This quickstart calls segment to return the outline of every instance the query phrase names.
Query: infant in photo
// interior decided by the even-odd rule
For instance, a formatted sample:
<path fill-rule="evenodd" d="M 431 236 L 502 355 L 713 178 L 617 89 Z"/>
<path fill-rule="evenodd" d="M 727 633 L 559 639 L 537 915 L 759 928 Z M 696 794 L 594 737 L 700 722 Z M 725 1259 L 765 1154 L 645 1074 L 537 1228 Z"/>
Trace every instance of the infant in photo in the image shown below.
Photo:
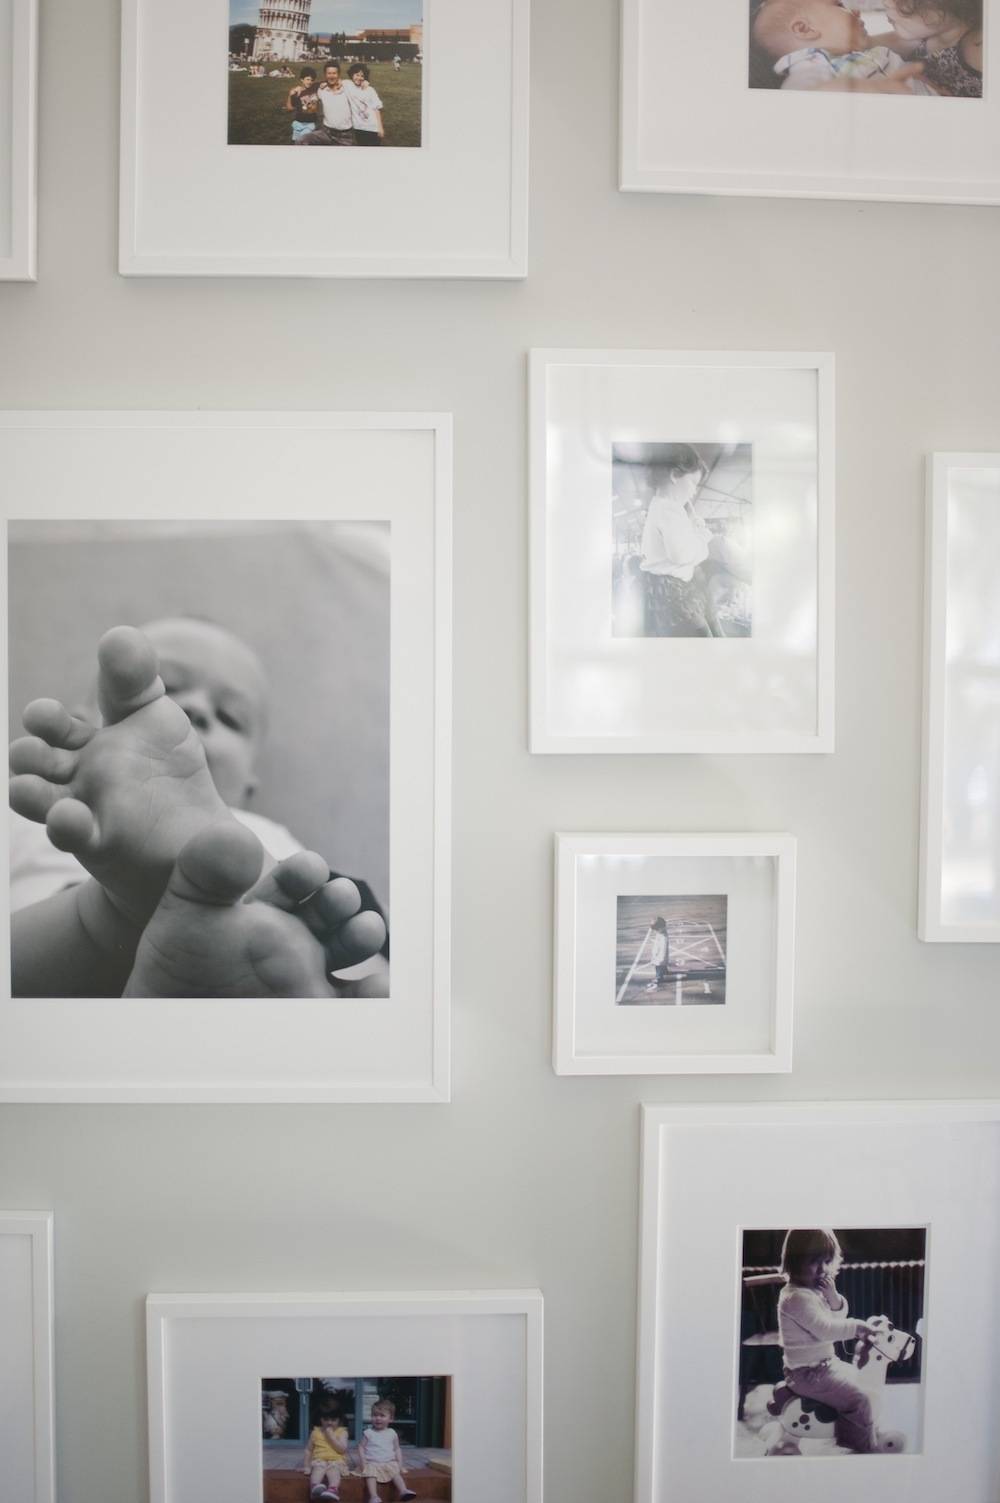
<path fill-rule="evenodd" d="M 753 45 L 770 59 L 775 73 L 781 77 L 783 89 L 801 90 L 832 89 L 928 94 L 929 90 L 918 75 L 923 71 L 919 64 L 907 64 L 897 51 L 873 41 L 857 11 L 840 4 L 838 0 L 763 0 L 752 20 Z"/>

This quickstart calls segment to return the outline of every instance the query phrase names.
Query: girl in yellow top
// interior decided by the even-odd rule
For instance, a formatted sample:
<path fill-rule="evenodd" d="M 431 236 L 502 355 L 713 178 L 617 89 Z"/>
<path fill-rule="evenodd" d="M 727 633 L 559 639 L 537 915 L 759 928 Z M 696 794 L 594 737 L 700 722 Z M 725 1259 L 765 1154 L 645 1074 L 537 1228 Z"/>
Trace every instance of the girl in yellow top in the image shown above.
<path fill-rule="evenodd" d="M 303 1471 L 310 1477 L 310 1498 L 325 1503 L 339 1503 L 339 1487 L 342 1476 L 349 1473 L 348 1451 L 349 1447 L 349 1435 L 336 1410 L 321 1414 L 319 1424 L 312 1429 L 305 1452 Z"/>

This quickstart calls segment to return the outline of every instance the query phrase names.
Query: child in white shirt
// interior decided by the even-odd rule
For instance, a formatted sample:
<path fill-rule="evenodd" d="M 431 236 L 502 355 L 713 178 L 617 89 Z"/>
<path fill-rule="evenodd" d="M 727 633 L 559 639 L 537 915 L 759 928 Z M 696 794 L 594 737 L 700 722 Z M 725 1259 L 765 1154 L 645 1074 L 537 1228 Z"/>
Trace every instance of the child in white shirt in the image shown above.
<path fill-rule="evenodd" d="M 369 80 L 369 70 L 364 64 L 358 63 L 351 67 L 349 77 L 344 86 L 348 95 L 356 144 L 360 146 L 380 146 L 384 140 L 384 127 L 382 117 L 383 102 Z"/>
<path fill-rule="evenodd" d="M 380 1399 L 371 1408 L 372 1425 L 364 1431 L 359 1447 L 361 1466 L 360 1474 L 366 1481 L 368 1498 L 376 1503 L 379 1499 L 378 1483 L 393 1482 L 399 1499 L 403 1500 L 416 1498 L 416 1493 L 408 1489 L 403 1479 L 402 1455 L 397 1432 L 389 1426 L 396 1409 L 390 1400 Z"/>

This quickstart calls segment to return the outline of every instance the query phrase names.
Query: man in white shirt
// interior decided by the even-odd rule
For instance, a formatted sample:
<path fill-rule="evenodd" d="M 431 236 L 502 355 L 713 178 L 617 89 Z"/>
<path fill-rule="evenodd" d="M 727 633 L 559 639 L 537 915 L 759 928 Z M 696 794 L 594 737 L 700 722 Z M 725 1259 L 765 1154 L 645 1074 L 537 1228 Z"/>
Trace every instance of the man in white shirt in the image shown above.
<path fill-rule="evenodd" d="M 296 144 L 301 145 L 354 146 L 355 140 L 350 100 L 340 76 L 340 67 L 330 62 L 324 69 L 324 82 L 317 91 L 318 104 L 323 123 L 315 130 L 304 136 Z"/>

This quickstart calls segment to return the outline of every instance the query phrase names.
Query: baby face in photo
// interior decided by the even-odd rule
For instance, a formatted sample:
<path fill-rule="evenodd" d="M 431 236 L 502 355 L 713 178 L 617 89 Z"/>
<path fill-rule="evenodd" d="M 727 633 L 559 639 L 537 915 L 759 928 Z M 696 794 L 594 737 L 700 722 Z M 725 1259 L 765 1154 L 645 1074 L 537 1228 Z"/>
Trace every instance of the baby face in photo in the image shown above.
<path fill-rule="evenodd" d="M 767 54 L 777 59 L 805 48 L 817 48 L 838 56 L 863 49 L 870 45 L 871 40 L 859 15 L 834 0 L 766 0 L 758 12 L 754 25 L 754 40 Z"/>

